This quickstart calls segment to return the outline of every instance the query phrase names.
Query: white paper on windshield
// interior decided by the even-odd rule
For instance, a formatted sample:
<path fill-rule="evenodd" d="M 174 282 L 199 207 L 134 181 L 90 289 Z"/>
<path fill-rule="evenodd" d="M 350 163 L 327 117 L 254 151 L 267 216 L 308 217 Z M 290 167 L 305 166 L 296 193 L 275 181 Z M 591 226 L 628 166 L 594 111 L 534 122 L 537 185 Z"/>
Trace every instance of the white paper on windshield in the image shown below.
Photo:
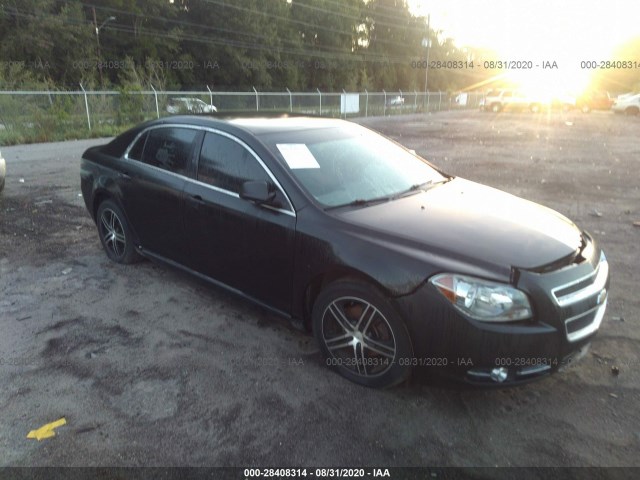
<path fill-rule="evenodd" d="M 290 169 L 299 169 L 320 168 L 320 166 L 313 155 L 305 144 L 277 144 L 276 146 L 284 158 Z"/>

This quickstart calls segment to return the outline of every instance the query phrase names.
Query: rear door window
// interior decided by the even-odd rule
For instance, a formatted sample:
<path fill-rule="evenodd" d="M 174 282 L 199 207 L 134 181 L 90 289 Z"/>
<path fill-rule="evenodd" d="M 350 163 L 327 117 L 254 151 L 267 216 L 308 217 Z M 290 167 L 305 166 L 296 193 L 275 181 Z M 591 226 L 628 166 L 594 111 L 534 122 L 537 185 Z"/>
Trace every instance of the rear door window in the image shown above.
<path fill-rule="evenodd" d="M 141 160 L 145 144 L 147 138 L 148 132 L 145 132 L 134 144 L 129 151 L 127 155 L 129 159 L 137 160 Z"/>

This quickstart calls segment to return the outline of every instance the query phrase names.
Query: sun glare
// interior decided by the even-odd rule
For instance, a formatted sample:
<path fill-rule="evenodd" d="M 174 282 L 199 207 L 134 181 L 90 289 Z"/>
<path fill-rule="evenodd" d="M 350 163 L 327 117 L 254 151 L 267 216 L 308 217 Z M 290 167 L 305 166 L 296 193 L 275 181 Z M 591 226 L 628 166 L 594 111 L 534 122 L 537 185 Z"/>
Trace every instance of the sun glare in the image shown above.
<path fill-rule="evenodd" d="M 587 90 L 590 86 L 591 73 L 587 70 L 573 69 L 556 70 L 512 70 L 508 72 L 505 78 L 509 82 L 516 88 L 522 91 L 530 97 L 543 101 L 561 100 L 567 98 L 579 96 Z"/>
<path fill-rule="evenodd" d="M 586 63 L 614 60 L 613 56 L 620 45 L 638 35 L 637 17 L 628 0 L 610 0 L 605 4 L 575 0 L 567 0 L 560 2 L 549 0 L 531 0 L 516 2 L 509 0 L 474 1 L 468 0 L 449 0 L 445 2 L 430 0 L 409 0 L 415 15 L 430 15 L 431 27 L 436 30 L 442 30 L 442 36 L 453 38 L 457 45 L 492 51 L 495 56 L 492 60 L 531 62 L 534 68 L 503 70 L 504 78 L 529 93 L 549 96 L 576 95 L 590 87 L 593 70 L 585 67 Z"/>

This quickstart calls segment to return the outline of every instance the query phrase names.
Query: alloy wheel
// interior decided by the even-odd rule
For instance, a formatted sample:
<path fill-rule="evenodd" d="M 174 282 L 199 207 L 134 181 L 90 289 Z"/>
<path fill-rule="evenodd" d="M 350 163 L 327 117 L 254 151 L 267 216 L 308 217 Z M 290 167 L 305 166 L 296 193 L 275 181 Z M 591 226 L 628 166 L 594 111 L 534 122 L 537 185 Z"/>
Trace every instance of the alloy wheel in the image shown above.
<path fill-rule="evenodd" d="M 103 210 L 100 220 L 101 232 L 105 247 L 117 258 L 124 256 L 126 245 L 126 239 L 123 226 L 117 214 L 111 209 L 108 208 Z"/>
<path fill-rule="evenodd" d="M 322 319 L 322 336 L 325 344 L 331 356 L 331 361 L 349 370 L 356 375 L 364 377 L 379 376 L 388 371 L 393 365 L 396 358 L 397 346 L 392 327 L 383 314 L 372 304 L 360 298 L 354 297 L 341 297 L 331 302 L 324 311 Z"/>

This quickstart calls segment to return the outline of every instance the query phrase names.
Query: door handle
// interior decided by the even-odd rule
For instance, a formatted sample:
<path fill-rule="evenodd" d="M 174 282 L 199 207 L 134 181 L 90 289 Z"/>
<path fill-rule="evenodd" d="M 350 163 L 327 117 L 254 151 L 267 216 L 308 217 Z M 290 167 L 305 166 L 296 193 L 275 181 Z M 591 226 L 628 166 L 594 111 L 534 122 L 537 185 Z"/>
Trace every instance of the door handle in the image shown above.
<path fill-rule="evenodd" d="M 200 205 L 204 205 L 206 203 L 205 202 L 200 195 L 190 195 L 190 199 L 195 208 L 199 208 Z"/>
<path fill-rule="evenodd" d="M 129 172 L 120 172 L 118 175 L 118 177 L 124 180 L 131 180 L 131 176 L 127 173 Z"/>

